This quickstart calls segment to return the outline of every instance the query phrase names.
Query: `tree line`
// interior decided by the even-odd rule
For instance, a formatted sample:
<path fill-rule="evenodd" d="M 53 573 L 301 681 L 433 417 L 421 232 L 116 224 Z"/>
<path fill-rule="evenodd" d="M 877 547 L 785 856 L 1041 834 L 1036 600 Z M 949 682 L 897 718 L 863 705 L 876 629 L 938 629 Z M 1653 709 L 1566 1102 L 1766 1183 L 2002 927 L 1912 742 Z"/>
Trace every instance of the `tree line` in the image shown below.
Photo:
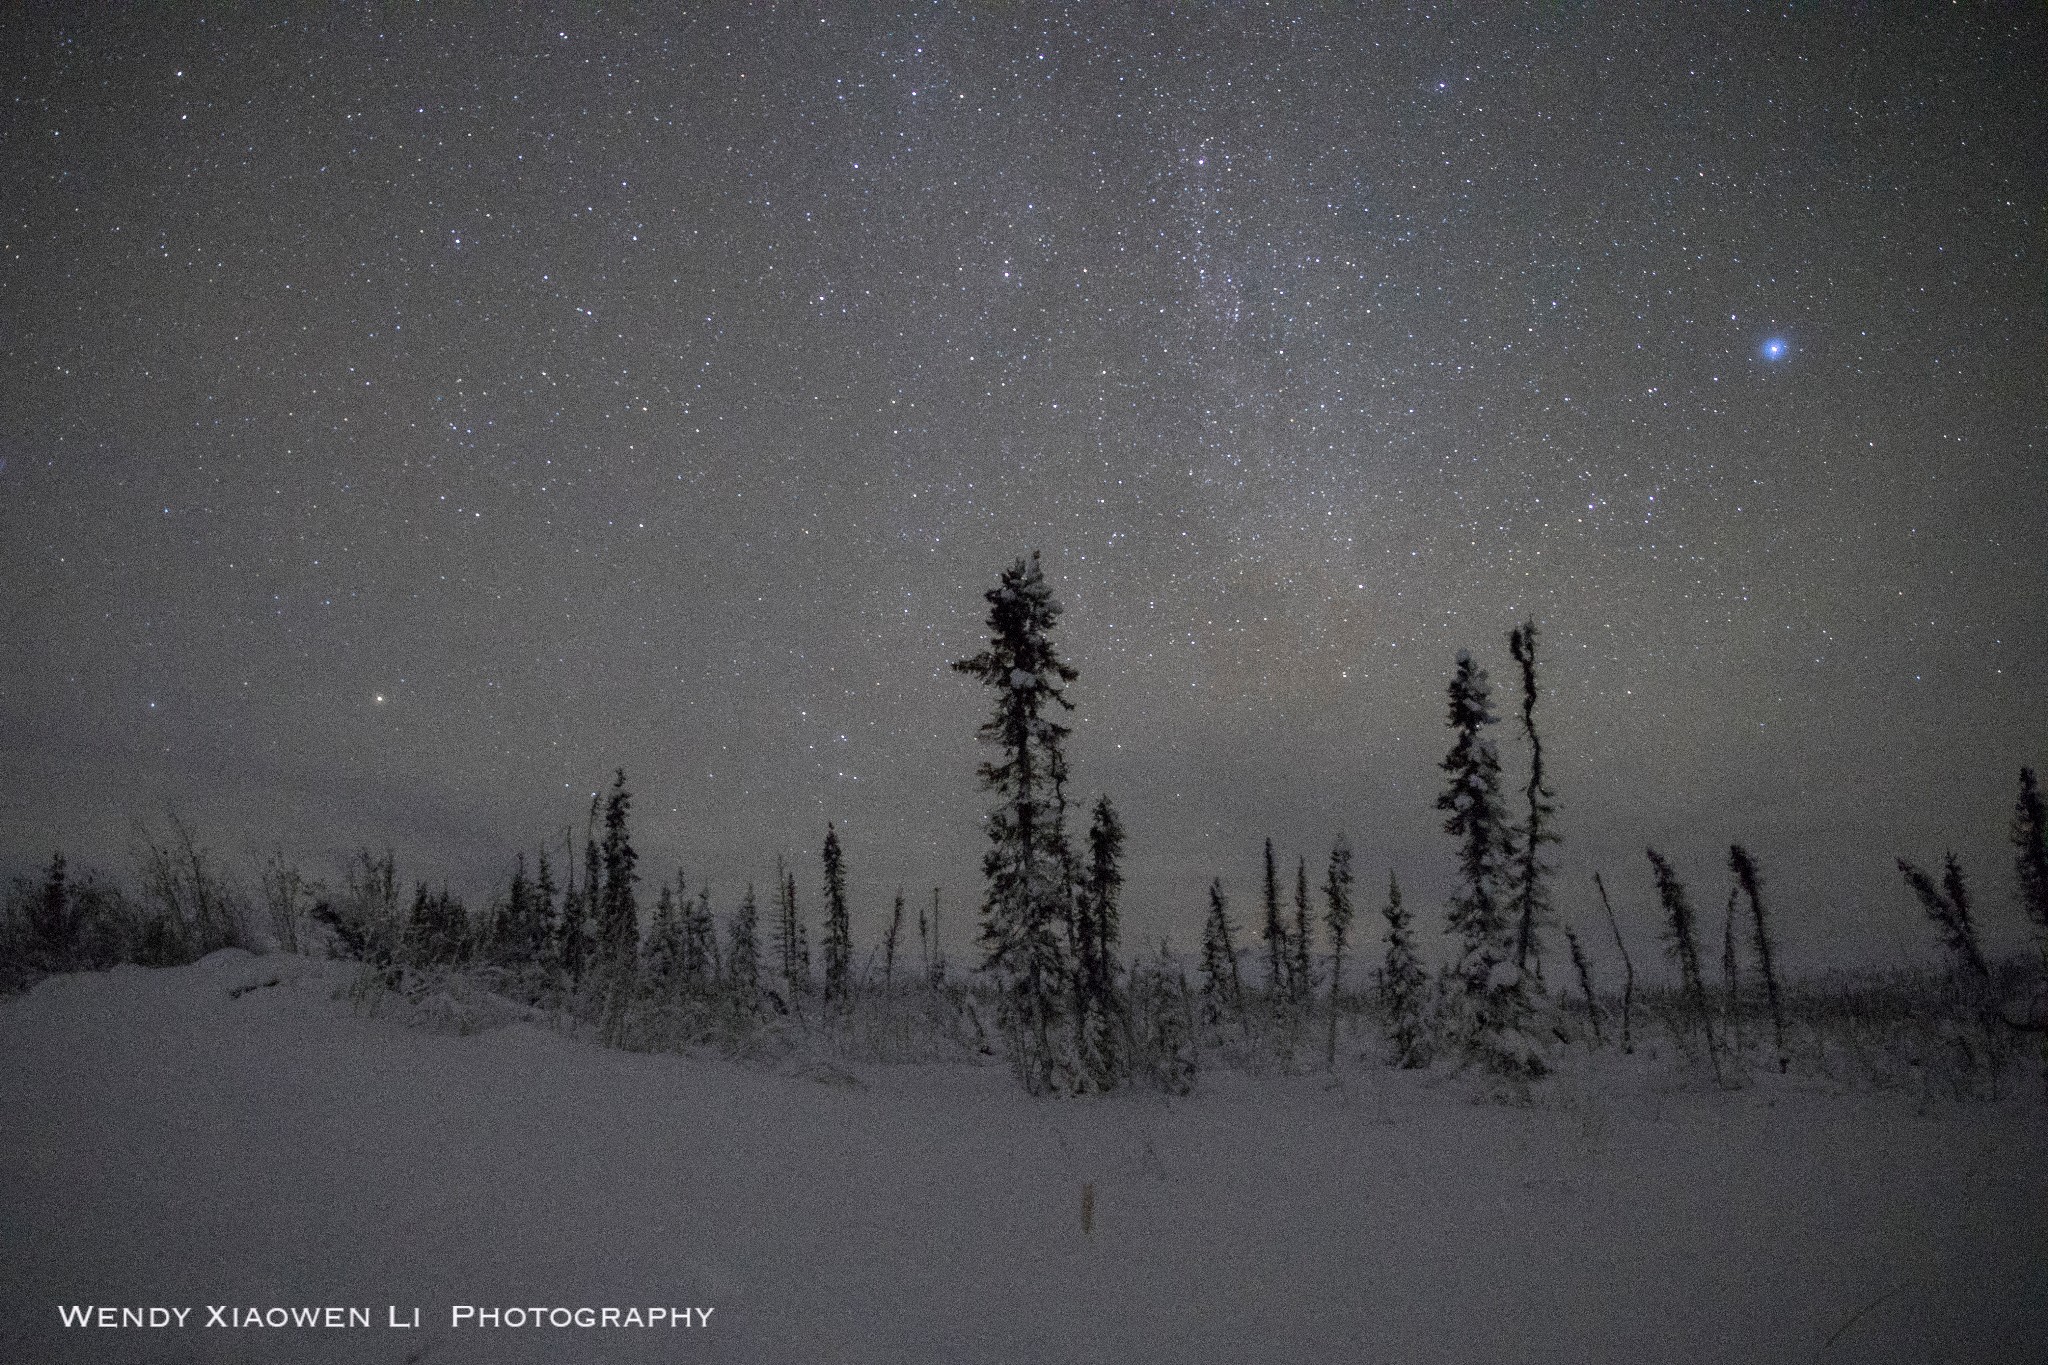
<path fill-rule="evenodd" d="M 1357 900 L 1351 846 L 1337 835 L 1313 882 L 1306 856 L 1285 880 L 1271 838 L 1265 841 L 1256 944 L 1242 946 L 1221 878 L 1211 880 L 1193 981 L 1169 946 L 1126 957 L 1120 920 L 1126 829 L 1109 795 L 1077 801 L 1065 751 L 1076 671 L 1052 641 L 1061 611 L 1035 554 L 1012 563 L 987 593 L 986 647 L 951 666 L 990 692 L 977 777 L 988 796 L 977 961 L 964 979 L 952 976 L 941 941 L 939 889 L 916 910 L 916 962 L 906 939 L 906 893 L 897 891 L 883 940 L 856 962 L 843 838 L 828 821 L 819 854 L 817 962 L 795 872 L 778 860 L 765 902 L 751 883 L 722 918 L 708 886 L 662 878 L 649 899 L 630 831 L 632 798 L 623 769 L 591 802 L 582 836 L 517 858 L 504 892 L 481 914 L 422 882 L 402 894 L 394 857 L 359 850 L 334 888 L 311 883 L 278 857 L 264 867 L 256 899 L 241 894 L 174 817 L 168 837 L 147 838 L 138 897 L 54 858 L 42 880 L 15 879 L 0 920 L 0 986 L 123 961 L 166 966 L 267 937 L 285 951 L 326 950 L 357 961 L 387 990 L 469 973 L 503 996 L 552 1010 L 618 1047 L 663 1047 L 753 1038 L 785 1021 L 847 1030 L 867 1006 L 900 1024 L 905 1000 L 928 1026 L 1004 1056 L 1032 1093 L 1110 1090 L 1139 1081 L 1184 1093 L 1206 1052 L 1298 1065 L 1318 1051 L 1335 1068 L 1346 1022 L 1374 1027 L 1387 1062 L 1412 1069 L 1442 1057 L 1521 1087 L 1545 1075 L 1573 1037 L 1634 1050 L 1639 990 L 1603 876 L 1592 879 L 1625 973 L 1619 997 L 1597 990 L 1578 930 L 1557 916 L 1554 863 L 1559 805 L 1544 762 L 1537 626 L 1530 620 L 1508 633 L 1526 778 L 1511 792 L 1504 777 L 1490 677 L 1469 652 L 1459 651 L 1446 689 L 1448 748 L 1436 801 L 1458 873 L 1444 917 L 1452 958 L 1430 972 L 1397 876 L 1388 870 L 1377 961 L 1362 992 L 1345 989 Z M 1701 954 L 1703 926 L 1676 868 L 1654 848 L 1646 850 L 1678 990 L 1658 1003 L 1674 1036 L 1725 1080 L 1752 995 L 1760 1000 L 1778 1070 L 1790 1067 L 1786 995 L 1757 860 L 1740 844 L 1730 846 L 1717 1002 Z M 1939 878 L 1902 858 L 1898 869 L 1946 943 L 1971 1014 L 1993 1032 L 2039 1029 L 2009 1003 L 1979 943 L 1967 879 L 1951 853 Z M 2021 902 L 2041 936 L 2042 973 L 2048 975 L 2048 830 L 2035 773 L 2024 767 L 2011 830 Z M 1561 929 L 1573 976 L 1555 986 L 1545 977 L 1547 943 Z"/>

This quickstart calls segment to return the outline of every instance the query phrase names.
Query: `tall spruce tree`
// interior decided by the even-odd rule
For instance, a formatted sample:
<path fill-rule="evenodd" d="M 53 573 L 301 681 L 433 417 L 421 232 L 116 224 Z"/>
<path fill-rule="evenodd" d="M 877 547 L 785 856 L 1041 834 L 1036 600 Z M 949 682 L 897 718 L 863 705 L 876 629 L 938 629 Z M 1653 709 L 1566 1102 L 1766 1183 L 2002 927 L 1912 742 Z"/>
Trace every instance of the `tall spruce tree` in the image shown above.
<path fill-rule="evenodd" d="M 828 831 L 822 853 L 826 915 L 824 943 L 824 993 L 826 1001 L 841 1001 L 850 993 L 852 949 L 843 852 L 834 824 L 828 821 Z"/>
<path fill-rule="evenodd" d="M 1311 934 L 1309 920 L 1309 891 L 1305 858 L 1298 857 L 1294 900 L 1295 916 L 1290 938 L 1290 978 L 1294 1003 L 1305 1006 L 1313 992 L 1313 976 L 1311 956 Z"/>
<path fill-rule="evenodd" d="M 1261 933 L 1267 951 L 1267 994 L 1269 999 L 1278 1001 L 1284 988 L 1291 986 L 1291 957 L 1286 929 L 1281 916 L 1279 888 L 1272 840 L 1269 836 L 1264 842 L 1264 918 Z"/>
<path fill-rule="evenodd" d="M 1510 651 L 1521 671 L 1521 727 L 1530 751 L 1530 774 L 1525 790 L 1526 814 L 1515 836 L 1512 892 L 1516 911 L 1515 962 L 1519 969 L 1530 970 L 1532 961 L 1539 980 L 1541 975 L 1541 929 L 1551 913 L 1548 878 L 1552 869 L 1543 856 L 1544 847 L 1560 842 L 1552 824 L 1556 811 L 1554 793 L 1547 783 L 1542 742 L 1533 717 L 1539 696 L 1536 674 L 1536 626 L 1532 619 L 1509 634 Z"/>
<path fill-rule="evenodd" d="M 1063 690 L 1079 673 L 1060 659 L 1049 636 L 1061 612 L 1034 554 L 1015 562 L 988 593 L 987 648 L 952 665 L 997 693 L 992 715 L 977 733 L 997 754 L 977 769 L 983 786 L 995 799 L 985 823 L 990 846 L 984 860 L 984 968 L 998 979 L 1005 1029 L 1019 1076 L 1033 1093 L 1066 1085 L 1072 1072 L 1058 1033 L 1070 975 L 1066 945 L 1072 937 L 1071 857 L 1065 830 L 1067 766 L 1063 747 L 1070 728 L 1056 720 L 1059 711 L 1073 709 Z"/>
<path fill-rule="evenodd" d="M 1332 847 L 1324 887 L 1325 909 L 1323 921 L 1332 945 L 1326 1063 L 1334 1069 L 1337 1039 L 1344 952 L 1349 929 L 1353 919 L 1351 851 L 1340 833 Z"/>
<path fill-rule="evenodd" d="M 1425 1009 L 1428 978 L 1414 947 L 1410 913 L 1405 909 L 1397 876 L 1389 871 L 1387 900 L 1383 909 L 1386 951 L 1380 981 L 1387 1021 L 1387 1037 L 1393 1048 L 1395 1064 L 1407 1070 L 1425 1065 L 1428 1059 L 1428 1034 Z"/>
<path fill-rule="evenodd" d="M 1435 805 L 1447 813 L 1444 829 L 1458 841 L 1459 891 L 1449 905 L 1446 930 L 1460 939 L 1460 953 L 1452 971 L 1461 988 L 1458 1004 L 1459 1041 L 1468 1061 L 1478 1061 L 1497 1074 L 1523 1078 L 1543 1075 L 1548 1068 L 1529 1033 L 1530 1005 L 1526 975 L 1513 963 L 1508 866 L 1512 843 L 1501 797 L 1499 759 L 1485 728 L 1494 724 L 1487 674 L 1462 650 L 1448 690 L 1448 723 L 1456 738 L 1441 766 L 1449 781 Z"/>

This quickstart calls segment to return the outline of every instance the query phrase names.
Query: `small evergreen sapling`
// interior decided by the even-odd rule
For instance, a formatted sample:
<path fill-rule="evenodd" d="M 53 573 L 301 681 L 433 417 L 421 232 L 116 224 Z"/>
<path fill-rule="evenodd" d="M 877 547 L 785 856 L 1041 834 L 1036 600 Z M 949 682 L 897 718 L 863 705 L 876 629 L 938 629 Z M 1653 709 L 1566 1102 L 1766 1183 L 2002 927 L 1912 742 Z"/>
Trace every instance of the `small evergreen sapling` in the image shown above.
<path fill-rule="evenodd" d="M 890 923 L 884 942 L 884 991 L 887 995 L 893 991 L 893 972 L 904 917 L 905 899 L 903 890 L 899 887 L 894 898 Z"/>
<path fill-rule="evenodd" d="M 1625 1054 L 1632 1054 L 1632 1013 L 1635 982 L 1632 961 L 1620 932 L 1602 876 L 1595 872 L 1594 881 L 1624 968 L 1624 986 L 1622 1004 L 1622 1049 Z M 1759 915 L 1759 928 L 1762 922 Z"/>
<path fill-rule="evenodd" d="M 1603 1015 L 1591 979 L 1589 965 L 1582 946 L 1569 922 L 1563 926 L 1575 971 L 1580 985 L 1593 1039 L 1596 1044 L 1604 1044 Z"/>
<path fill-rule="evenodd" d="M 1410 913 L 1405 910 L 1397 877 L 1390 870 L 1387 900 L 1384 907 L 1386 953 L 1380 981 L 1387 1021 L 1387 1038 L 1392 1045 L 1394 1063 L 1405 1070 L 1428 1065 L 1428 1033 L 1425 1015 L 1428 978 L 1414 947 Z"/>

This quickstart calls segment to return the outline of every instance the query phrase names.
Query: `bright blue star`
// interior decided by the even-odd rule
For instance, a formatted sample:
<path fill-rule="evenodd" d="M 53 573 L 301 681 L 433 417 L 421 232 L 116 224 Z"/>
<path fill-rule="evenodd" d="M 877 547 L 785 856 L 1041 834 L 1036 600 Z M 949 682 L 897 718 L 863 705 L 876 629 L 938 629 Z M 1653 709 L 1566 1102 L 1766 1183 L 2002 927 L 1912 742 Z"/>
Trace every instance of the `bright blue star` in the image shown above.
<path fill-rule="evenodd" d="M 1784 360 L 1789 354 L 1789 344 L 1783 337 L 1771 337 L 1762 344 L 1761 353 L 1765 360 L 1774 362 Z"/>

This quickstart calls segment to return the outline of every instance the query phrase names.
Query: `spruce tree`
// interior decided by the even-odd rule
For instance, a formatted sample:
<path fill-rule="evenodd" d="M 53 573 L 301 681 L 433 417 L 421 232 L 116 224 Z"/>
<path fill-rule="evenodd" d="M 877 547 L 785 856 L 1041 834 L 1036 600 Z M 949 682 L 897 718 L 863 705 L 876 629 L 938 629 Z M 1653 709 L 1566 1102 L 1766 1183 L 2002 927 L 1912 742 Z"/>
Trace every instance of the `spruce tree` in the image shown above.
<path fill-rule="evenodd" d="M 1595 1043 L 1604 1043 L 1604 1033 L 1602 1025 L 1602 1013 L 1591 979 L 1589 965 L 1580 942 L 1570 923 L 1565 923 L 1563 927 L 1574 967 L 1581 988 L 1590 1026 Z"/>
<path fill-rule="evenodd" d="M 683 949 L 681 925 L 675 902 L 675 890 L 666 883 L 660 887 L 646 945 L 643 984 L 648 993 L 663 1006 L 672 1003 L 681 986 Z"/>
<path fill-rule="evenodd" d="M 538 852 L 534 892 L 532 960 L 545 968 L 551 966 L 556 942 L 557 891 L 545 845 Z"/>
<path fill-rule="evenodd" d="M 1325 907 L 1324 922 L 1332 947 L 1326 1063 L 1334 1069 L 1337 1039 L 1344 952 L 1349 928 L 1353 920 L 1351 851 L 1341 833 L 1332 847 L 1324 887 Z"/>
<path fill-rule="evenodd" d="M 1313 992 L 1313 975 L 1311 959 L 1311 939 L 1309 921 L 1309 889 L 1304 858 L 1298 858 L 1296 883 L 1294 896 L 1295 922 L 1290 936 L 1291 958 L 1290 977 L 1294 1002 L 1298 1005 L 1306 1005 Z"/>
<path fill-rule="evenodd" d="M 639 950 L 638 913 L 634 885 L 639 879 L 636 870 L 637 858 L 627 827 L 631 799 L 626 787 L 623 769 L 618 769 L 603 814 L 604 837 L 601 851 L 603 879 L 598 905 L 599 950 L 610 972 L 629 976 Z"/>
<path fill-rule="evenodd" d="M 822 854 L 826 908 L 824 951 L 824 995 L 827 1002 L 843 1000 L 850 992 L 851 938 L 842 847 L 833 824 L 828 821 L 828 831 Z"/>
<path fill-rule="evenodd" d="M 1990 980 L 1988 964 L 1982 953 L 1961 868 L 1953 852 L 1946 855 L 1943 885 L 1939 891 L 1927 873 L 1906 859 L 1897 859 L 1897 865 L 1906 882 L 1941 933 L 1955 963 L 1963 969 L 1966 980 L 1974 986 L 1988 985 Z"/>
<path fill-rule="evenodd" d="M 983 864 L 986 886 L 983 908 L 984 968 L 997 978 L 1013 1061 L 1028 1090 L 1036 1092 L 1063 1086 L 1071 1072 L 1057 1036 L 1070 975 L 1066 946 L 1072 937 L 1071 857 L 1065 830 L 1067 768 L 1063 746 L 1070 729 L 1056 719 L 1058 711 L 1073 709 L 1063 689 L 1079 675 L 1059 658 L 1049 636 L 1061 612 L 1034 554 L 1013 564 L 988 594 L 988 647 L 952 667 L 996 691 L 993 713 L 977 734 L 998 755 L 978 766 L 982 786 L 996 798 L 985 822 L 990 845 Z"/>
<path fill-rule="evenodd" d="M 1280 913 L 1280 898 L 1272 840 L 1269 836 L 1264 842 L 1264 920 L 1261 933 L 1267 952 L 1267 993 L 1269 1000 L 1276 1001 L 1281 997 L 1283 986 L 1291 986 L 1291 955 L 1289 951 L 1288 936 Z"/>
<path fill-rule="evenodd" d="M 1456 738 L 1441 767 L 1450 780 L 1435 805 L 1448 814 L 1443 828 L 1458 841 L 1460 891 L 1449 904 L 1447 931 L 1458 936 L 1462 947 L 1452 972 L 1460 986 L 1459 1033 L 1466 1059 L 1479 1061 L 1498 1074 L 1523 1078 L 1543 1075 L 1547 1067 L 1529 1035 L 1528 981 L 1512 960 L 1508 863 L 1511 845 L 1501 794 L 1498 753 L 1484 729 L 1494 723 L 1487 675 L 1461 650 L 1448 691 L 1448 722 Z"/>
<path fill-rule="evenodd" d="M 760 1007 L 758 911 L 754 886 L 749 882 L 740 906 L 729 928 L 729 946 L 726 955 L 727 979 L 736 1008 L 744 1015 L 758 1014 Z"/>
<path fill-rule="evenodd" d="M 1536 675 L 1536 628 L 1532 619 L 1509 634 L 1510 651 L 1520 669 L 1522 689 L 1521 716 L 1523 733 L 1530 750 L 1530 775 L 1525 791 L 1526 813 L 1515 839 L 1513 890 L 1516 912 L 1515 962 L 1518 969 L 1529 970 L 1533 959 L 1539 981 L 1541 973 L 1540 931 L 1551 911 L 1547 877 L 1552 869 L 1543 857 L 1543 848 L 1559 841 L 1552 824 L 1556 811 L 1554 795 L 1546 780 L 1542 742 L 1533 717 L 1539 696 Z"/>
<path fill-rule="evenodd" d="M 808 985 L 808 961 L 804 947 L 793 874 L 788 873 L 782 860 L 778 858 L 776 875 L 778 904 L 777 941 L 780 974 L 792 1005 Z"/>
<path fill-rule="evenodd" d="M 1227 1012 L 1242 1013 L 1242 989 L 1227 902 L 1219 879 L 1215 878 L 1209 890 L 1210 911 L 1205 922 L 1200 970 L 1200 993 L 1204 1023 L 1219 1026 Z"/>
<path fill-rule="evenodd" d="M 493 933 L 492 955 L 499 963 L 514 967 L 528 967 L 539 963 L 545 954 L 548 913 L 528 876 L 523 851 L 515 856 L 515 871 Z"/>
<path fill-rule="evenodd" d="M 1390 870 L 1387 900 L 1382 912 L 1387 926 L 1385 937 L 1386 951 L 1380 980 L 1387 1020 L 1387 1037 L 1393 1047 L 1395 1064 L 1407 1070 L 1427 1065 L 1427 1024 L 1424 1016 L 1428 978 L 1414 947 L 1410 914 L 1405 910 L 1397 877 Z"/>
<path fill-rule="evenodd" d="M 1768 928 L 1760 896 L 1760 873 L 1754 860 L 1744 847 L 1739 845 L 1730 845 L 1729 866 L 1750 908 L 1752 946 L 1764 984 L 1767 1003 L 1772 1017 L 1774 1042 L 1780 1074 L 1789 1070 L 1790 1055 L 1787 1047 L 1783 1009 L 1775 960 L 1775 945 Z"/>
<path fill-rule="evenodd" d="M 679 916 L 682 932 L 682 959 L 685 977 L 692 989 L 700 992 L 708 989 L 719 975 L 719 966 L 715 924 L 708 885 L 701 885 L 695 899 L 679 895 Z"/>
<path fill-rule="evenodd" d="M 1080 1054 L 1084 1071 L 1098 1089 L 1115 1086 L 1125 1069 L 1119 1045 L 1125 1004 L 1117 988 L 1116 966 L 1120 935 L 1119 901 L 1123 877 L 1119 866 L 1125 831 L 1110 799 L 1104 794 L 1095 805 L 1087 840 L 1088 864 L 1078 889 L 1074 919 L 1077 952 L 1075 988 Z"/>
<path fill-rule="evenodd" d="M 1713 1028 L 1698 952 L 1695 916 L 1684 886 L 1669 863 L 1653 847 L 1647 850 L 1660 901 L 1666 916 L 1666 952 L 1678 963 L 1681 973 L 1681 984 L 1688 1011 L 1704 1034 L 1711 1064 L 1718 1082 L 1722 1079 L 1718 1041 Z"/>

